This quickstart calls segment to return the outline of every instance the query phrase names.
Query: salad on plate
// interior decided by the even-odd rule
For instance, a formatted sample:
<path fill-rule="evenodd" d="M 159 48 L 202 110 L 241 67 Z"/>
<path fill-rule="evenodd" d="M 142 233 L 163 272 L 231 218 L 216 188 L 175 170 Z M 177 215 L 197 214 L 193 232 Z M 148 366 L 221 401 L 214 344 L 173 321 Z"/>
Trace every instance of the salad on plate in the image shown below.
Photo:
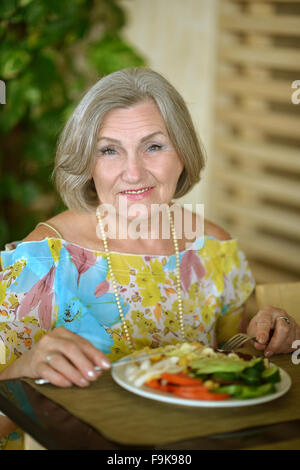
<path fill-rule="evenodd" d="M 206 400 L 220 401 L 234 399 L 240 400 L 260 397 L 276 392 L 276 386 L 281 380 L 281 373 L 278 367 L 270 363 L 268 359 L 263 357 L 256 357 L 239 352 L 224 351 L 207 346 L 201 343 L 182 343 L 174 345 L 169 345 L 155 349 L 158 355 L 153 356 L 153 349 L 148 348 L 135 352 L 133 356 L 137 360 L 125 366 L 124 373 L 127 382 L 138 388 L 145 387 L 188 400 Z M 140 361 L 139 356 L 144 356 Z"/>

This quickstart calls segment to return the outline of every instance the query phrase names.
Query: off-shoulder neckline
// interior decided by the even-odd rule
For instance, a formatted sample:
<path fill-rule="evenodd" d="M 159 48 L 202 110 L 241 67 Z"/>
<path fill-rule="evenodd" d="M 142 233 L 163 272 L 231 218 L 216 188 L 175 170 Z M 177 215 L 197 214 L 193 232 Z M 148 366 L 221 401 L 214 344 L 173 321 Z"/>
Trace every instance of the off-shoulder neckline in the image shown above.
<path fill-rule="evenodd" d="M 98 253 L 105 254 L 105 251 L 96 249 L 91 249 L 75 243 L 66 240 L 62 238 L 54 237 L 46 237 L 42 240 L 22 241 L 18 243 L 16 248 L 21 245 L 36 243 L 43 243 L 49 240 L 60 240 L 65 244 L 72 245 L 80 249 L 94 253 Z M 217 241 L 221 244 L 235 241 L 235 239 L 219 240 L 212 236 L 205 235 L 195 239 L 191 246 L 178 253 L 181 255 L 184 253 L 193 249 L 197 250 L 201 249 L 204 245 L 205 239 L 209 239 Z M 109 252 L 113 254 L 133 256 L 152 257 L 160 258 L 163 257 L 170 257 L 175 256 L 175 253 L 171 254 L 156 254 L 132 253 L 113 251 Z"/>

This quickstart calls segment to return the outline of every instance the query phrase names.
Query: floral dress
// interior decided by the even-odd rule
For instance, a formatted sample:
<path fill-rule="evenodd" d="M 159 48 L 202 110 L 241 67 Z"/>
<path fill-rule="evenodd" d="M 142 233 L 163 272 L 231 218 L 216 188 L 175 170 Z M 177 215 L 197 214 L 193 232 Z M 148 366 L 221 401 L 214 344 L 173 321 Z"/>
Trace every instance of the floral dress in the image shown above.
<path fill-rule="evenodd" d="M 1 251 L 0 294 L 0 342 L 5 349 L 6 361 L 5 367 L 38 342 L 42 336 L 55 327 L 62 326 L 85 338 L 102 351 L 113 361 L 129 353 L 129 347 L 125 339 L 112 285 L 105 252 L 88 249 L 62 239 L 47 238 L 41 241 L 19 242 L 6 247 L 7 251 Z M 180 253 L 180 270 L 185 336 L 185 341 L 198 341 L 216 346 L 244 327 L 243 304 L 253 291 L 254 281 L 243 252 L 239 250 L 236 240 L 220 241 L 211 237 L 206 236 L 196 240 L 190 247 Z M 155 347 L 181 341 L 178 317 L 178 302 L 176 290 L 176 255 L 146 255 L 111 252 L 112 266 L 118 286 L 120 299 L 125 319 L 136 350 L 146 346 Z"/>

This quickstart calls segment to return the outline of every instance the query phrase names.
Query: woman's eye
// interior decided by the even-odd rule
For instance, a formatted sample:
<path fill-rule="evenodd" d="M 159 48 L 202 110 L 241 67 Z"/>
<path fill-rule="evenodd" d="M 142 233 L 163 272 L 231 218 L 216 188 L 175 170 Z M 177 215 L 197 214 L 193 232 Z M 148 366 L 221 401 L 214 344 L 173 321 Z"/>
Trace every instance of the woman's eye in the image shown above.
<path fill-rule="evenodd" d="M 107 148 L 100 149 L 100 154 L 103 155 L 113 155 L 115 154 L 115 150 L 109 147 L 105 147 Z"/>
<path fill-rule="evenodd" d="M 156 151 L 162 149 L 162 146 L 157 144 L 153 144 L 147 149 L 151 151 Z"/>

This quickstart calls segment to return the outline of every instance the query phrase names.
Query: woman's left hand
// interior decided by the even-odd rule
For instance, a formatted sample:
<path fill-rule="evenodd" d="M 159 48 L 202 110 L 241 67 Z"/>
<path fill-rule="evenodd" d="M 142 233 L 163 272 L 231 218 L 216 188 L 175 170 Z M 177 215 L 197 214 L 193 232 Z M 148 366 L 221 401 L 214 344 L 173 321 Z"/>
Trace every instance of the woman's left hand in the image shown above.
<path fill-rule="evenodd" d="M 269 357 L 273 354 L 289 353 L 296 349 L 292 347 L 293 343 L 296 339 L 300 339 L 300 329 L 295 320 L 282 309 L 270 306 L 266 306 L 257 313 L 251 320 L 248 326 L 247 331 L 248 334 L 256 338 L 256 342 L 254 343 L 254 347 L 259 350 L 264 350 L 265 357 Z"/>

